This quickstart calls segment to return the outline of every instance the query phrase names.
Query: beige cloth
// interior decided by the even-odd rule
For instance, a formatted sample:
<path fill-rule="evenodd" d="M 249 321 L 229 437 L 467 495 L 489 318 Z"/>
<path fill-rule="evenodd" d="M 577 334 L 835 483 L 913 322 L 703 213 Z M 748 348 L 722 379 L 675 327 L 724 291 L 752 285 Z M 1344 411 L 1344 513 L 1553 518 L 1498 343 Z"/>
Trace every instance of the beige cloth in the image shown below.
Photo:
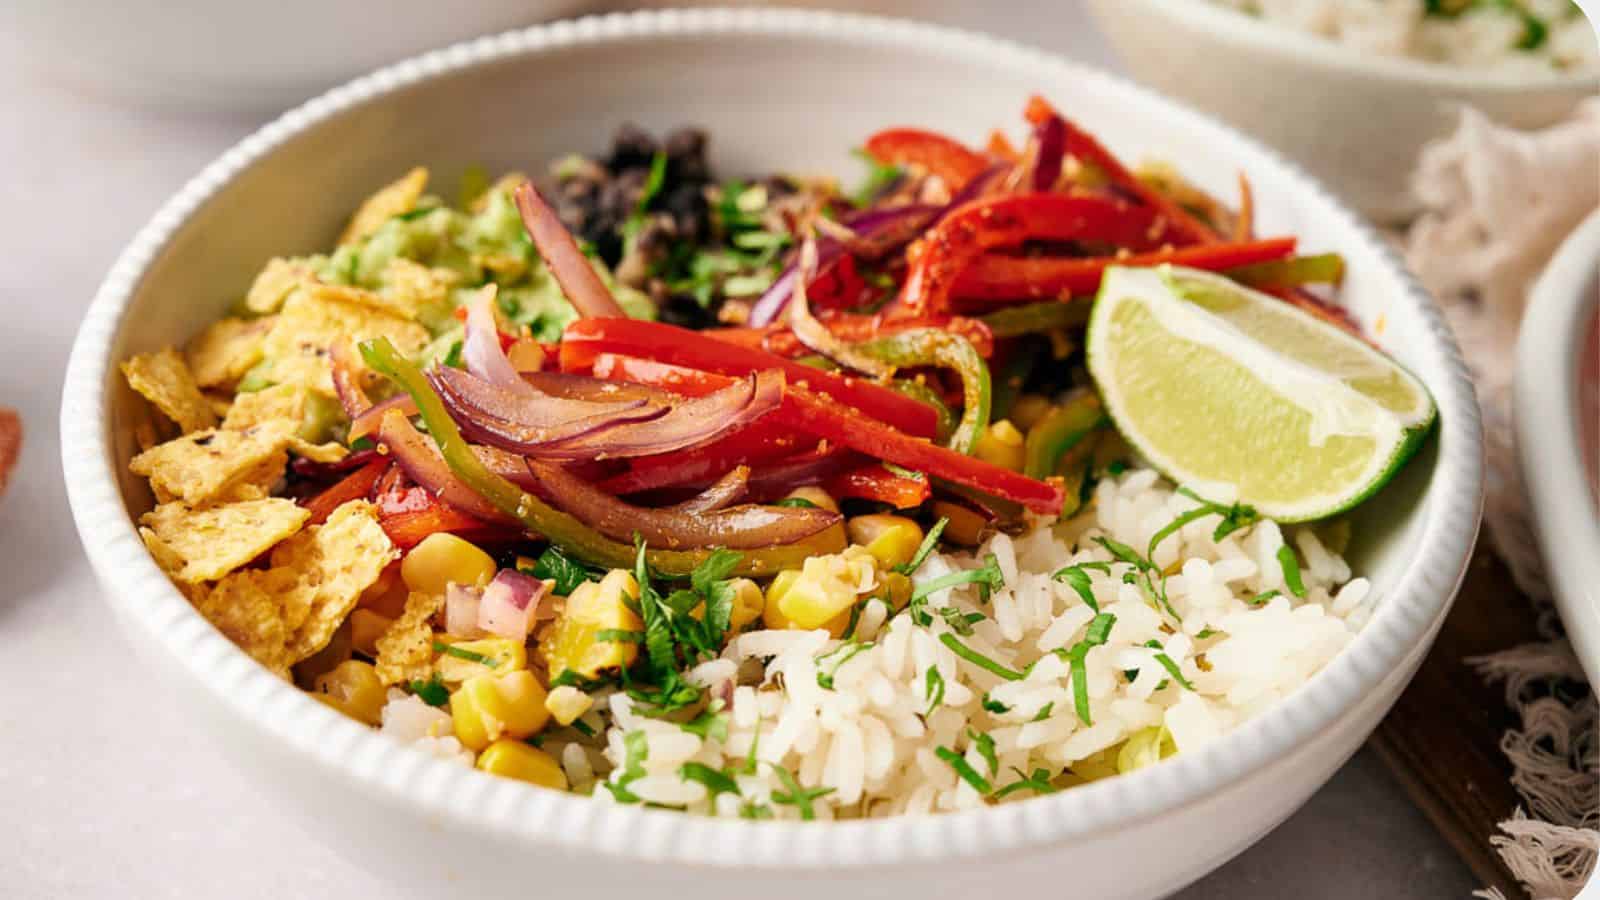
<path fill-rule="evenodd" d="M 1569 121 L 1541 132 L 1525 133 L 1499 127 L 1474 110 L 1464 110 L 1457 133 L 1424 150 L 1414 184 L 1427 209 L 1405 237 L 1408 263 L 1443 305 L 1472 368 L 1484 414 L 1488 471 L 1485 524 L 1494 549 L 1507 561 L 1519 586 L 1539 604 L 1540 630 L 1549 640 L 1470 660 L 1487 680 L 1505 683 L 1507 704 L 1519 714 L 1522 725 L 1505 733 L 1500 745 L 1514 767 L 1513 783 L 1527 806 L 1502 823 L 1494 844 L 1507 866 L 1536 900 L 1570 900 L 1579 894 L 1600 856 L 1600 742 L 1596 738 L 1597 704 L 1553 611 L 1518 470 L 1511 421 L 1510 396 L 1516 332 L 1531 285 L 1562 240 L 1600 203 L 1600 97 L 1585 102 Z M 1504 900 L 1491 889 L 1476 896 Z"/>

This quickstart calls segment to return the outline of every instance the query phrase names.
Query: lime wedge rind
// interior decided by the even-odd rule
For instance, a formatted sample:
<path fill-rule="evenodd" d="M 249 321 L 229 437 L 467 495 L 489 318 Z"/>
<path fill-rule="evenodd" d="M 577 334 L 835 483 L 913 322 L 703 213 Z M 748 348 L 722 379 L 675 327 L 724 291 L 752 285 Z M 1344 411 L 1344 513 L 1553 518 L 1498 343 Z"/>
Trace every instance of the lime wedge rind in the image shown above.
<path fill-rule="evenodd" d="M 1346 511 L 1374 494 L 1417 452 L 1437 417 L 1435 404 L 1416 377 L 1359 339 L 1271 296 L 1253 292 L 1212 273 L 1166 267 L 1108 269 L 1091 315 L 1087 342 L 1088 362 L 1108 413 L 1130 444 L 1167 478 L 1189 485 L 1228 483 L 1263 514 L 1285 522 L 1314 520 Z"/>

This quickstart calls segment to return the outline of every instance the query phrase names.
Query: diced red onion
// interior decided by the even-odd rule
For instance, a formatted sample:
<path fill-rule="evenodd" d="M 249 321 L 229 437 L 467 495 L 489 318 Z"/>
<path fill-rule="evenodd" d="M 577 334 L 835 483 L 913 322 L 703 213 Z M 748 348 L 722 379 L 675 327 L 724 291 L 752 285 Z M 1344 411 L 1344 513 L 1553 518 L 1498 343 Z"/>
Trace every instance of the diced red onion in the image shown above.
<path fill-rule="evenodd" d="M 445 630 L 452 635 L 465 638 L 480 637 L 483 630 L 480 625 L 481 608 L 484 591 L 474 585 L 464 585 L 452 582 L 447 585 L 445 608 Z"/>
<path fill-rule="evenodd" d="M 595 272 L 592 265 L 554 211 L 539 194 L 531 182 L 524 181 L 515 191 L 514 196 L 525 227 L 564 295 L 581 317 L 625 317 L 625 313 Z"/>
<path fill-rule="evenodd" d="M 476 626 L 491 634 L 517 640 L 525 640 L 531 632 L 536 621 L 541 599 L 547 589 L 547 583 L 513 569 L 502 569 L 483 591 L 481 603 L 477 607 Z"/>

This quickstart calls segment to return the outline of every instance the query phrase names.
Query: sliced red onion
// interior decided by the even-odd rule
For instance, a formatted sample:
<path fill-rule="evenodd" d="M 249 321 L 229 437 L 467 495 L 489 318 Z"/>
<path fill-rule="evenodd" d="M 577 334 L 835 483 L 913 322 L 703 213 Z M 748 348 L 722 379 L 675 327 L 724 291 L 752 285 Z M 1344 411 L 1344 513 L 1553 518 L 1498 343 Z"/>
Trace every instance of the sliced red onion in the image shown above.
<path fill-rule="evenodd" d="M 513 569 L 502 569 L 483 591 L 481 603 L 477 607 L 476 627 L 488 633 L 517 640 L 525 640 L 533 630 L 541 600 L 547 588 L 547 583 Z"/>
<path fill-rule="evenodd" d="M 329 347 L 329 357 L 332 380 L 336 395 L 347 416 L 353 420 L 372 407 L 372 403 L 359 383 L 355 362 L 349 340 L 335 340 Z"/>
<path fill-rule="evenodd" d="M 480 625 L 481 608 L 484 591 L 474 585 L 464 585 L 452 582 L 447 585 L 445 608 L 445 630 L 452 635 L 465 638 L 473 638 L 481 636 L 483 630 Z"/>
<path fill-rule="evenodd" d="M 531 182 L 524 181 L 515 191 L 514 196 L 526 230 L 568 300 L 581 317 L 625 317 L 625 313 L 595 272 L 593 267 L 555 212 L 539 194 Z"/>
<path fill-rule="evenodd" d="M 399 394 L 369 407 L 363 412 L 352 418 L 347 440 L 352 442 L 377 432 L 384 417 L 391 410 L 399 411 L 402 415 L 408 418 L 417 414 L 418 409 L 409 394 Z"/>
<path fill-rule="evenodd" d="M 1032 190 L 1043 192 L 1054 189 L 1062 170 L 1066 144 L 1066 125 L 1059 116 L 1051 115 L 1037 124 L 1034 129 L 1035 151 L 1032 178 Z"/>
<path fill-rule="evenodd" d="M 881 360 L 855 350 L 849 343 L 840 339 L 811 313 L 807 296 L 807 286 L 813 279 L 817 263 L 816 239 L 808 234 L 801 246 L 797 278 L 788 311 L 790 330 L 799 341 L 813 351 L 846 368 L 878 378 L 890 378 L 894 373 L 895 367 Z"/>
<path fill-rule="evenodd" d="M 824 449 L 819 448 L 795 455 L 764 468 L 750 478 L 747 488 L 747 496 L 760 499 L 771 499 L 783 496 L 797 487 L 817 484 L 829 477 L 861 464 L 867 457 L 842 448 Z"/>
<path fill-rule="evenodd" d="M 615 381 L 592 376 L 559 372 L 523 371 L 522 378 L 536 389 L 552 396 L 575 400 L 609 403 L 638 400 L 665 405 L 675 402 L 677 395 L 656 386 Z"/>
<path fill-rule="evenodd" d="M 531 396 L 532 390 L 522 379 L 518 371 L 511 363 L 500 341 L 498 326 L 493 312 L 497 286 L 491 282 L 479 290 L 468 302 L 462 353 L 462 359 L 468 372 L 480 379 L 514 394 Z"/>
<path fill-rule="evenodd" d="M 782 370 L 772 369 L 758 372 L 750 377 L 701 397 L 681 401 L 660 418 L 594 431 L 532 449 L 530 455 L 553 459 L 612 459 L 638 457 L 691 449 L 747 427 L 781 405 L 787 387 Z"/>
<path fill-rule="evenodd" d="M 492 522 L 510 522 L 509 518 L 454 475 L 430 439 L 419 433 L 404 414 L 392 409 L 383 419 L 377 432 L 378 437 L 410 479 L 432 493 L 441 501 L 471 515 Z"/>
<path fill-rule="evenodd" d="M 562 510 L 613 539 L 631 541 L 638 537 L 657 549 L 693 549 L 715 547 L 748 550 L 791 544 L 838 524 L 839 514 L 819 509 L 745 505 L 707 512 L 689 513 L 672 509 L 654 509 L 634 506 L 600 490 L 556 466 L 530 459 L 528 466 L 540 483 L 539 493 Z"/>
<path fill-rule="evenodd" d="M 731 470 L 699 494 L 667 508 L 677 511 L 688 513 L 696 513 L 713 511 L 730 505 L 739 500 L 747 490 L 750 474 L 750 467 L 740 465 Z"/>
<path fill-rule="evenodd" d="M 595 418 L 613 418 L 618 422 L 641 421 L 660 417 L 666 413 L 666 406 L 635 396 L 607 401 L 582 400 L 550 395 L 538 390 L 518 376 L 519 390 L 508 390 L 461 370 L 441 366 L 429 371 L 428 376 L 447 404 L 481 412 L 487 416 L 535 431 L 567 431 L 575 423 Z"/>

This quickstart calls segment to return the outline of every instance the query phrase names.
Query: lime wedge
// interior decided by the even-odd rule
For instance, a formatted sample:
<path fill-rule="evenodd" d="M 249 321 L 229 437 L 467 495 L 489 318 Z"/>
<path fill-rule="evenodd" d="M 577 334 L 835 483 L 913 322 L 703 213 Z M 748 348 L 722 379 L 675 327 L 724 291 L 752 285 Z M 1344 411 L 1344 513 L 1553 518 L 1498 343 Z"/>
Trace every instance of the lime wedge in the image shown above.
<path fill-rule="evenodd" d="M 1433 401 L 1419 380 L 1365 342 L 1280 300 L 1204 271 L 1165 266 L 1150 268 L 1108 267 L 1089 320 L 1087 342 L 1088 365 L 1108 412 L 1126 439 L 1161 473 L 1203 495 L 1233 494 L 1266 516 L 1293 523 L 1333 515 L 1355 506 L 1385 484 L 1419 447 L 1437 415 Z"/>

